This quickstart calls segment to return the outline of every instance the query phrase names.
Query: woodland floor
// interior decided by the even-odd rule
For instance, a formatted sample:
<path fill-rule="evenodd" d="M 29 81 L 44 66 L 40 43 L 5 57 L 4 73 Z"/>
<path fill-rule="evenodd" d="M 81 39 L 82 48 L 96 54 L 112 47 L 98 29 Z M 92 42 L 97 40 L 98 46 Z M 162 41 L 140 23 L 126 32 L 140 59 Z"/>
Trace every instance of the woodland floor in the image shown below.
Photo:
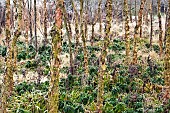
<path fill-rule="evenodd" d="M 108 68 L 108 76 L 104 78 L 105 80 L 105 93 L 104 97 L 105 103 L 103 109 L 104 113 L 170 113 L 169 105 L 163 95 L 166 94 L 165 89 L 154 89 L 154 84 L 163 85 L 163 73 L 162 69 L 163 63 L 163 59 L 158 55 L 159 51 L 158 47 L 158 34 L 156 31 L 158 27 L 158 22 L 155 16 L 155 21 L 153 26 L 154 30 L 153 43 L 154 47 L 152 51 L 148 48 L 149 40 L 150 26 L 143 25 L 143 38 L 140 39 L 138 55 L 139 62 L 139 70 L 137 74 L 135 71 L 129 72 L 127 66 L 124 65 L 123 62 L 125 54 L 125 46 L 123 38 L 124 36 L 124 30 L 123 23 L 117 23 L 113 22 L 112 28 L 111 30 L 113 35 L 108 49 L 108 58 L 111 58 L 110 62 L 107 62 Z M 40 31 L 38 29 L 38 41 L 39 47 L 43 50 L 38 53 L 36 57 L 41 59 L 40 65 L 36 65 L 36 59 L 30 57 L 33 54 L 35 54 L 33 50 L 30 50 L 31 54 L 25 55 L 25 46 L 23 42 L 25 42 L 25 38 L 22 35 L 19 40 L 18 48 L 22 49 L 19 51 L 19 62 L 17 62 L 18 70 L 14 75 L 15 87 L 15 91 L 14 96 L 9 99 L 11 103 L 8 107 L 12 112 L 27 113 L 46 113 L 46 99 L 48 88 L 48 82 L 50 77 L 49 68 L 50 63 L 49 56 L 50 50 L 48 47 L 44 49 L 42 46 L 43 37 Z M 82 48 L 79 48 L 79 56 L 73 56 L 76 62 L 80 62 L 77 72 L 78 76 L 69 77 L 69 59 L 68 42 L 64 29 L 63 32 L 64 42 L 62 46 L 63 50 L 60 56 L 61 61 L 60 86 L 60 112 L 65 113 L 93 113 L 96 106 L 96 87 L 96 76 L 98 72 L 98 66 L 93 62 L 96 62 L 100 55 L 100 50 L 102 47 L 102 39 L 94 42 L 94 47 L 90 46 L 91 25 L 88 25 L 88 38 L 87 40 L 90 75 L 90 85 L 82 86 L 80 77 L 83 75 L 83 57 Z M 0 67 L 1 71 L 0 76 L 0 84 L 2 84 L 4 64 L 4 57 L 0 57 Z M 153 66 L 157 66 L 152 73 L 150 72 L 148 64 L 148 55 L 151 60 Z M 135 24 L 130 23 L 130 36 L 133 40 L 133 32 Z M 100 33 L 98 31 L 99 27 L 98 22 L 95 27 L 95 34 L 104 36 L 104 32 Z M 118 65 L 116 73 L 116 77 L 112 79 L 112 73 L 114 65 Z M 133 41 L 132 39 L 131 44 L 131 54 L 132 56 Z M 74 46 L 75 42 L 74 38 L 72 39 L 73 45 L 72 49 L 74 50 Z M 146 86 L 143 94 L 142 89 L 144 83 Z M 40 79 L 40 84 L 36 85 L 33 83 L 38 81 Z M 127 78 L 125 75 L 125 73 L 131 73 Z M 165 18 L 163 18 L 163 27 L 165 24 Z M 4 45 L 1 39 L 0 41 L 0 45 Z M 39 74 L 38 75 L 39 71 L 43 71 L 43 74 Z M 3 32 L 2 39 L 5 37 Z M 74 30 L 74 25 L 72 25 L 72 29 Z M 145 81 L 146 77 L 149 82 Z M 73 30 L 73 38 L 75 33 Z M 69 82 L 69 86 L 67 86 L 67 82 Z M 25 56 L 29 57 L 30 58 L 25 58 Z M 50 28 L 47 30 L 50 31 Z M 111 81 L 114 79 L 114 82 Z M 26 111 L 28 112 L 21 112 Z"/>
<path fill-rule="evenodd" d="M 26 73 L 26 77 L 23 77 L 22 74 L 14 74 L 14 80 L 19 82 L 28 81 L 32 82 L 37 80 L 38 74 L 37 72 L 31 71 Z M 111 31 L 113 31 L 113 36 L 115 33 L 115 37 L 113 38 L 123 38 L 124 36 L 124 30 L 123 23 L 117 23 L 113 22 L 112 26 Z M 146 59 L 148 56 L 149 54 L 152 58 L 156 59 L 159 59 L 159 54 L 154 51 L 149 51 L 143 52 L 146 50 L 142 49 L 144 50 L 139 50 L 138 53 L 139 56 L 142 56 L 142 59 Z M 69 66 L 69 53 L 65 53 L 60 56 L 61 60 L 61 67 L 65 66 Z M 150 40 L 145 38 L 149 38 L 150 26 L 143 25 L 143 29 L 144 31 L 143 35 L 147 42 Z M 38 29 L 37 34 L 38 44 L 40 44 L 41 45 L 43 40 L 42 29 Z M 158 44 L 159 39 L 158 34 L 155 33 L 153 39 L 153 44 Z M 101 33 L 97 32 L 99 31 L 99 25 L 98 22 L 95 26 L 95 33 L 98 34 L 105 36 L 104 35 L 104 31 Z M 135 26 L 135 22 L 131 23 L 130 24 L 130 28 L 131 37 L 133 37 L 133 31 Z M 154 18 L 157 19 L 153 22 L 155 23 L 153 26 L 154 30 L 158 30 L 155 28 L 158 28 L 158 22 L 157 17 Z M 88 39 L 86 40 L 90 40 L 91 32 L 91 27 L 92 26 L 88 25 Z M 3 35 L 5 34 L 4 32 L 1 36 L 0 45 L 4 45 L 3 44 L 2 40 L 6 40 L 2 37 L 6 37 Z M 24 42 L 26 37 L 22 36 L 18 40 Z M 166 28 L 164 27 L 165 23 L 165 16 L 164 18 L 163 16 L 162 21 L 163 28 Z M 72 25 L 72 29 L 73 35 L 75 35 L 74 28 L 75 28 L 73 24 Z M 46 81 L 48 80 L 46 76 L 45 78 L 42 78 L 42 82 Z M 61 74 L 61 77 L 65 77 L 68 75 L 64 74 L 65 75 Z M 2 76 L 0 76 L 0 83 L 2 83 Z M 97 42 L 93 44 L 96 45 L 97 45 L 101 42 Z M 66 36 L 65 32 L 67 31 L 63 30 L 63 34 Z M 87 46 L 90 46 L 90 42 L 87 42 Z M 97 53 L 99 54 L 96 54 L 99 58 L 100 54 L 101 53 Z M 19 66 L 21 62 L 22 64 L 22 61 L 17 63 Z M 67 40 L 69 39 L 65 38 L 64 37 L 65 41 L 69 41 Z M 110 51 L 110 53 L 114 53 L 114 51 Z M 163 29 L 163 34 L 165 31 L 165 29 Z M 80 42 L 83 42 L 81 41 L 83 40 L 79 39 Z M 50 29 L 50 27 L 48 30 L 49 33 Z M 75 42 L 74 38 L 72 41 Z M 104 28 L 104 23 L 103 25 L 103 30 Z M 37 27 L 40 28 L 40 25 Z M 50 39 L 50 36 L 47 38 Z M 125 51 L 122 52 L 125 54 Z M 3 64 L 3 59 L 2 62 L 1 60 L 2 64 Z M 141 44 L 140 46 L 142 46 Z M 73 56 L 74 58 L 74 55 Z"/>

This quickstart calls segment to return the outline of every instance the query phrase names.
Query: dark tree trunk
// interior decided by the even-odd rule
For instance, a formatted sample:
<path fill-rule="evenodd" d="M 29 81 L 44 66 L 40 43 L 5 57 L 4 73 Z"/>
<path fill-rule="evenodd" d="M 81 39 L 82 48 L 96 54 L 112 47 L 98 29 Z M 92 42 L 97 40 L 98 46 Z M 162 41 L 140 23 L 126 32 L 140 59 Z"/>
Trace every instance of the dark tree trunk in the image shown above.
<path fill-rule="evenodd" d="M 153 31 L 153 15 L 152 10 L 153 12 L 152 8 L 153 4 L 153 0 L 152 1 L 152 3 L 150 5 L 150 19 L 151 23 L 149 24 L 151 24 L 150 31 L 151 29 L 150 34 L 150 49 L 152 49 L 152 45 Z"/>
<path fill-rule="evenodd" d="M 36 10 L 36 0 L 34 0 L 34 31 L 35 35 L 34 33 L 35 41 L 35 48 L 37 52 L 37 31 L 36 26 L 37 28 L 36 23 L 36 17 L 37 19 Z"/>
<path fill-rule="evenodd" d="M 33 39 L 32 28 L 32 13 L 31 15 L 32 9 L 32 0 L 30 0 L 30 5 L 28 1 L 29 13 L 29 22 L 30 36 L 30 40 L 31 38 L 30 42 L 32 44 L 33 43 Z"/>
<path fill-rule="evenodd" d="M 47 43 L 47 13 L 46 0 L 44 0 L 44 45 L 48 44 Z"/>
<path fill-rule="evenodd" d="M 156 1 L 158 2 L 158 12 L 159 26 L 159 46 L 160 50 L 159 55 L 162 56 L 163 51 L 163 47 L 162 36 L 163 32 L 162 28 L 162 24 L 161 17 L 162 19 L 161 14 L 161 0 Z"/>

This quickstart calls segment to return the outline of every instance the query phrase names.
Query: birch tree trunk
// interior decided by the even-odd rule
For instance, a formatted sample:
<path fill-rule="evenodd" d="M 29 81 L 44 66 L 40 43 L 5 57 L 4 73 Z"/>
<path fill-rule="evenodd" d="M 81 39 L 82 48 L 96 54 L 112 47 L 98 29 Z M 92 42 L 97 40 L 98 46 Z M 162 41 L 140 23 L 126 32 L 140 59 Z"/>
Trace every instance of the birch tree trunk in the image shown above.
<path fill-rule="evenodd" d="M 128 1 L 129 0 L 124 0 L 124 10 L 125 14 L 124 12 L 125 16 L 125 34 L 126 48 L 126 55 L 127 59 L 125 60 L 129 60 L 130 49 L 130 45 L 129 32 L 129 23 L 128 10 L 128 3 L 127 5 Z M 127 61 L 128 63 L 130 62 L 128 61 Z"/>
<path fill-rule="evenodd" d="M 157 1 L 158 5 L 158 12 L 159 26 L 159 46 L 160 50 L 159 54 L 161 58 L 163 51 L 163 40 L 162 42 L 163 38 L 162 40 L 163 34 L 162 26 L 161 15 L 161 10 L 160 12 L 161 8 L 160 10 L 161 4 L 161 0 L 159 0 Z"/>
<path fill-rule="evenodd" d="M 170 71 L 169 72 L 170 68 L 170 0 L 169 1 L 169 9 L 168 13 L 169 12 L 168 19 L 167 23 L 168 21 L 166 32 L 167 33 L 166 36 L 166 48 L 165 52 L 164 65 L 164 70 L 165 80 L 165 84 L 166 86 L 170 86 Z M 169 88 L 169 93 L 170 91 L 170 87 Z"/>
<path fill-rule="evenodd" d="M 12 65 L 12 54 L 11 43 L 10 38 L 11 40 L 10 25 L 11 25 L 10 20 L 10 14 L 11 16 L 10 9 L 10 0 L 6 0 L 6 13 L 5 11 L 6 15 L 5 17 L 6 19 L 5 27 L 6 39 L 7 53 L 6 64 L 6 68 L 4 76 L 3 83 L 1 91 L 2 95 L 1 93 L 1 100 L 2 98 L 1 102 L 2 102 L 1 106 L 2 110 L 1 112 L 3 113 L 7 113 L 7 98 L 12 94 L 13 88 L 13 82 L 14 84 L 13 80 Z"/>
<path fill-rule="evenodd" d="M 62 26 L 62 19 L 63 13 L 62 15 L 63 3 L 65 1 L 61 0 L 56 0 L 57 4 L 56 11 L 55 19 L 55 23 L 51 31 L 52 41 L 52 47 L 53 55 L 51 71 L 51 75 L 50 86 L 48 96 L 49 97 L 48 100 L 49 105 L 48 108 L 48 112 L 51 113 L 58 113 L 59 101 L 59 78 L 60 74 L 59 72 L 60 68 L 60 64 L 59 55 L 61 51 L 62 35 L 61 36 L 62 30 L 61 32 Z"/>
<path fill-rule="evenodd" d="M 84 64 L 85 74 L 85 78 L 89 77 L 88 76 L 88 62 L 87 49 L 86 44 L 85 29 L 83 15 L 83 9 L 84 1 L 82 0 L 80 0 L 80 25 L 81 23 L 80 28 L 80 34 L 82 39 L 83 45 L 84 59 Z"/>
<path fill-rule="evenodd" d="M 167 25 L 168 19 L 168 13 L 169 13 L 166 9 L 166 15 L 165 26 L 165 30 L 167 29 L 167 27 L 168 23 Z M 164 47 L 166 44 L 166 34 L 167 36 L 166 30 L 165 32 L 164 39 Z"/>
<path fill-rule="evenodd" d="M 74 75 L 73 61 L 72 47 L 72 41 L 71 43 L 72 36 L 72 32 L 71 27 L 70 23 L 71 24 L 69 20 L 68 15 L 66 11 L 65 6 L 63 6 L 63 9 L 62 9 L 64 17 L 64 24 L 66 28 L 67 36 L 68 36 L 69 46 L 70 60 L 70 71 L 71 75 Z"/>
<path fill-rule="evenodd" d="M 78 19 L 78 13 L 73 0 L 71 0 L 72 6 L 74 10 L 74 13 L 75 17 L 74 15 L 75 23 L 75 35 L 76 43 L 75 52 L 75 56 L 76 56 L 78 52 L 79 40 L 80 35 L 79 32 Z"/>
<path fill-rule="evenodd" d="M 98 113 L 102 113 L 103 102 L 104 88 L 104 75 L 106 75 L 106 62 L 105 60 L 107 55 L 107 51 L 109 44 L 109 36 L 111 27 L 112 15 L 112 0 L 107 0 L 106 3 L 107 10 L 106 13 L 106 26 L 105 31 L 106 29 L 105 33 L 106 33 L 104 40 L 104 43 L 101 54 L 100 65 L 100 69 L 98 81 L 98 87 L 97 102 L 97 111 Z"/>
<path fill-rule="evenodd" d="M 14 71 L 16 71 L 17 63 L 17 48 L 16 43 L 18 39 L 21 34 L 22 19 L 22 5 L 23 1 L 22 0 L 18 0 L 18 4 L 17 5 L 17 0 L 13 0 L 16 2 L 16 8 L 15 6 L 16 10 L 15 15 L 15 20 L 14 21 L 16 22 L 15 25 L 14 37 L 12 41 L 12 53 L 14 53 L 14 60 L 13 65 Z"/>
<path fill-rule="evenodd" d="M 139 9 L 138 17 L 137 26 L 136 24 L 135 29 L 134 33 L 135 31 L 134 36 L 134 42 L 133 55 L 133 59 L 132 64 L 136 64 L 137 63 L 137 59 L 138 45 L 137 45 L 140 38 L 139 37 L 139 29 L 142 24 L 142 17 L 143 13 L 144 5 L 146 1 L 147 0 L 141 0 L 140 11 Z"/>

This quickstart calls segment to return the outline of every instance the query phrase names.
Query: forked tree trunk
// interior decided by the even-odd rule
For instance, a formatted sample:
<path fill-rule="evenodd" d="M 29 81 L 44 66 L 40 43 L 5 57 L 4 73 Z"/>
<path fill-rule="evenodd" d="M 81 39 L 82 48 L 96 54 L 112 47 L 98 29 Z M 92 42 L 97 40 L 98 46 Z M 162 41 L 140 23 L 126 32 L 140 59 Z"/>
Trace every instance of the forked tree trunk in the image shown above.
<path fill-rule="evenodd" d="M 111 27 L 112 15 L 112 0 L 107 0 L 106 3 L 107 12 L 106 15 L 106 26 L 105 31 L 106 29 L 105 33 L 106 33 L 104 40 L 104 45 L 102 49 L 100 63 L 100 70 L 98 80 L 99 81 L 98 83 L 98 87 L 97 102 L 97 111 L 98 113 L 102 113 L 103 102 L 104 90 L 104 75 L 106 75 L 106 61 L 105 61 L 107 54 L 107 50 L 109 43 L 109 36 Z"/>
<path fill-rule="evenodd" d="M 136 24 L 135 29 L 134 33 L 135 31 L 134 36 L 134 42 L 133 55 L 133 59 L 132 64 L 136 64 L 137 62 L 137 57 L 138 47 L 137 43 L 138 45 L 139 35 L 139 29 L 142 24 L 142 17 L 143 13 L 144 5 L 146 1 L 147 0 L 141 0 L 140 11 L 139 9 L 138 17 L 137 26 Z"/>
<path fill-rule="evenodd" d="M 50 86 L 48 96 L 48 104 L 49 102 L 48 111 L 50 113 L 58 113 L 59 101 L 59 79 L 60 73 L 59 75 L 60 68 L 60 64 L 59 55 L 61 51 L 62 35 L 61 36 L 62 30 L 61 32 L 62 26 L 62 19 L 63 13 L 62 15 L 63 3 L 65 1 L 61 0 L 56 0 L 57 4 L 55 19 L 55 23 L 51 31 L 52 41 L 52 49 L 53 55 L 51 71 L 51 75 Z"/>
<path fill-rule="evenodd" d="M 163 40 L 162 42 L 163 38 L 162 40 L 163 34 L 162 26 L 161 15 L 161 11 L 160 6 L 161 8 L 161 2 L 160 4 L 161 0 L 159 0 L 157 1 L 158 5 L 158 12 L 159 26 L 159 46 L 160 50 L 159 54 L 161 58 L 163 51 Z"/>

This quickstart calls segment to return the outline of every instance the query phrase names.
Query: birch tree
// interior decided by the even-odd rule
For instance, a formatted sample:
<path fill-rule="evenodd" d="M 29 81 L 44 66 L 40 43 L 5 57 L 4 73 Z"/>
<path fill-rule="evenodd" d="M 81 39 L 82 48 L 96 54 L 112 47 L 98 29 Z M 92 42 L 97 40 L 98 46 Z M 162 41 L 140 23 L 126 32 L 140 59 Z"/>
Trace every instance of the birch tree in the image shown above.
<path fill-rule="evenodd" d="M 166 86 L 170 86 L 170 71 L 169 72 L 170 68 L 170 0 L 169 1 L 169 10 L 168 13 L 169 11 L 168 17 L 168 19 L 167 23 L 168 21 L 166 32 L 167 33 L 166 36 L 166 48 L 165 52 L 164 65 L 164 69 L 165 83 Z M 169 88 L 169 93 L 170 91 L 170 87 Z"/>
<path fill-rule="evenodd" d="M 1 96 L 2 101 L 0 102 L 2 102 L 1 106 L 2 110 L 2 113 L 7 113 L 7 99 L 12 93 L 14 84 L 13 84 L 14 82 L 13 81 L 12 66 L 12 56 L 11 41 L 10 42 L 11 38 L 10 25 L 11 25 L 10 22 L 10 14 L 11 16 L 10 9 L 10 0 L 6 0 L 6 12 L 5 12 L 6 14 L 5 19 L 6 17 L 5 21 L 6 19 L 5 28 L 6 41 L 7 51 L 8 49 L 7 53 L 6 64 L 6 68 L 4 76 L 3 83 L 1 91 L 2 95 L 1 93 L 2 98 Z"/>
<path fill-rule="evenodd" d="M 87 49 L 86 44 L 85 29 L 84 22 L 85 20 L 83 18 L 83 11 L 84 1 L 82 0 L 80 0 L 80 25 L 81 23 L 80 28 L 80 33 L 83 44 L 84 59 L 84 64 L 85 74 L 85 78 L 87 78 L 88 74 L 88 62 Z"/>
<path fill-rule="evenodd" d="M 138 16 L 138 20 L 136 25 L 135 28 L 134 33 L 135 31 L 134 36 L 134 41 L 133 54 L 133 59 L 132 64 L 136 64 L 137 63 L 137 59 L 138 45 L 137 46 L 139 39 L 139 29 L 142 24 L 142 19 L 143 11 L 146 0 L 141 0 L 140 10 L 139 11 Z"/>
<path fill-rule="evenodd" d="M 51 29 L 52 43 L 52 51 L 53 55 L 51 71 L 51 75 L 50 86 L 48 96 L 48 112 L 51 113 L 58 113 L 59 101 L 59 82 L 60 72 L 59 74 L 60 66 L 60 62 L 59 55 L 61 51 L 61 44 L 62 38 L 61 33 L 62 25 L 62 21 L 63 13 L 62 15 L 63 3 L 65 1 L 61 0 L 56 0 L 57 6 L 56 6 L 55 23 L 53 26 L 52 31 Z"/>
<path fill-rule="evenodd" d="M 104 88 L 104 75 L 106 75 L 106 59 L 105 61 L 107 54 L 107 50 L 109 43 L 109 36 L 111 27 L 112 17 L 112 0 L 107 0 L 106 3 L 106 9 L 107 7 L 106 16 L 106 26 L 105 30 L 107 31 L 105 31 L 106 35 L 105 33 L 104 43 L 101 54 L 100 65 L 100 69 L 98 81 L 98 86 L 97 101 L 97 111 L 98 113 L 102 113 L 103 102 Z"/>
<path fill-rule="evenodd" d="M 159 27 L 159 46 L 160 50 L 159 55 L 162 56 L 163 50 L 163 43 L 162 39 L 163 35 L 162 24 L 161 17 L 162 19 L 161 14 L 161 8 L 160 10 L 161 4 L 161 0 L 159 0 L 157 1 L 158 7 L 158 13 Z"/>
<path fill-rule="evenodd" d="M 127 61 L 129 59 L 130 49 L 130 45 L 129 32 L 129 23 L 128 10 L 128 3 L 127 5 L 128 1 L 129 0 L 124 0 L 124 5 L 125 19 L 125 33 L 126 47 L 126 53 Z"/>

